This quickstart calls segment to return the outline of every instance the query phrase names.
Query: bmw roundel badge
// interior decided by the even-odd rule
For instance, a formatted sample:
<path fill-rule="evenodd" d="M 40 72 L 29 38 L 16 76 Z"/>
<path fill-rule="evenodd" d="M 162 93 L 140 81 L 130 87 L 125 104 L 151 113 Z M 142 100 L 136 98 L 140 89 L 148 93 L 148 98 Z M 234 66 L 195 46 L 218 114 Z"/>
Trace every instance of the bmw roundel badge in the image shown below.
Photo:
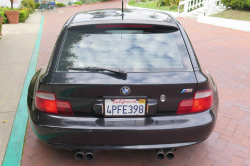
<path fill-rule="evenodd" d="M 131 91 L 129 87 L 125 86 L 123 87 L 122 87 L 120 91 L 122 95 L 126 95 L 130 94 Z"/>

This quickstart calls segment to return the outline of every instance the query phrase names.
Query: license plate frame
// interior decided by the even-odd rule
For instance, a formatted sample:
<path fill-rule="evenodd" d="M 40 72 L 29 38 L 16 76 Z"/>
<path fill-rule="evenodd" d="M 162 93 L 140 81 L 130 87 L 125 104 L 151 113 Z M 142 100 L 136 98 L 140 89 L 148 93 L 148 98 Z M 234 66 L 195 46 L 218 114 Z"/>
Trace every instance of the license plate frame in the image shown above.
<path fill-rule="evenodd" d="M 146 115 L 148 111 L 148 98 L 145 96 L 104 96 L 102 100 L 103 100 L 103 106 L 102 111 L 104 116 L 107 117 L 129 117 L 127 116 L 136 117 L 142 117 L 146 116 Z M 107 100 L 108 99 L 112 99 L 110 100 L 115 99 L 136 99 L 138 100 L 143 99 L 145 100 L 145 104 L 144 106 L 145 110 L 143 115 L 130 115 L 132 114 L 124 115 L 125 114 L 121 115 L 107 115 L 106 112 L 105 108 L 106 108 L 105 104 L 105 100 Z"/>

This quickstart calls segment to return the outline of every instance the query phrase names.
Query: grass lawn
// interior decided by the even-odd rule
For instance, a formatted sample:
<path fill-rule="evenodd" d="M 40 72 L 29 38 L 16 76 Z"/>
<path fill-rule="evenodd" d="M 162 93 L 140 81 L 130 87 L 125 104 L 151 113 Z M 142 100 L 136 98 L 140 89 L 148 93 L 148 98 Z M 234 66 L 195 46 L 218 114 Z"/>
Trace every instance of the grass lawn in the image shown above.
<path fill-rule="evenodd" d="M 239 20 L 246 21 L 250 21 L 250 11 L 235 10 L 229 9 L 230 10 L 226 10 L 222 12 L 218 13 L 214 15 L 212 15 L 210 16 L 217 17 L 230 19 Z"/>
<path fill-rule="evenodd" d="M 145 1 L 147 2 L 142 2 L 136 3 L 132 5 L 129 6 L 131 6 L 140 7 L 154 9 L 168 11 L 174 12 L 178 12 L 178 8 L 174 10 L 170 10 L 169 7 L 171 6 L 168 6 L 156 7 L 156 1 Z M 181 12 L 185 9 L 180 9 L 180 13 Z"/>

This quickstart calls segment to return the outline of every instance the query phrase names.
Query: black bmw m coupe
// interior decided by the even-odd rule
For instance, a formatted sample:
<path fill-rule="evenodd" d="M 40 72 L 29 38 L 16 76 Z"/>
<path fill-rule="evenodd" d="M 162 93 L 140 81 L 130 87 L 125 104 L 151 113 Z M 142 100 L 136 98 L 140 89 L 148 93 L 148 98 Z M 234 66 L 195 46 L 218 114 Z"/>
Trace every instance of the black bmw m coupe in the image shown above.
<path fill-rule="evenodd" d="M 214 128 L 218 109 L 218 94 L 215 83 L 208 71 L 201 69 L 190 41 L 183 27 L 175 18 L 165 13 L 131 9 L 108 9 L 84 12 L 73 15 L 64 25 L 56 43 L 48 64 L 36 72 L 30 83 L 27 100 L 28 104 L 29 119 L 32 127 L 37 136 L 45 143 L 56 148 L 65 149 L 75 151 L 76 160 L 86 159 L 91 160 L 94 156 L 94 152 L 99 150 L 130 149 L 147 149 L 156 150 L 156 159 L 174 159 L 173 149 L 180 147 L 193 145 L 201 142 L 208 138 Z"/>

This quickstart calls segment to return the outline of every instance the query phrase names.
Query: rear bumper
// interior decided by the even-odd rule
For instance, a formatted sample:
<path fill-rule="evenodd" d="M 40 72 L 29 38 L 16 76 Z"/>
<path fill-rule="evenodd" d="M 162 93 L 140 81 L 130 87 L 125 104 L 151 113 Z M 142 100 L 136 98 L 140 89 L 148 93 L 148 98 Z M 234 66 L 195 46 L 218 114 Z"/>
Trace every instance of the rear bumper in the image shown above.
<path fill-rule="evenodd" d="M 196 144 L 206 139 L 211 133 L 214 127 L 216 119 L 216 116 L 212 110 L 208 110 L 204 112 L 195 114 L 176 116 L 164 116 L 158 117 L 154 116 L 150 117 L 128 118 L 108 118 L 70 117 L 51 115 L 35 110 L 30 113 L 30 121 L 33 129 L 39 138 L 44 142 L 54 147 L 71 150 L 82 149 L 94 149 L 98 150 L 105 149 L 147 149 L 170 148 L 174 148 Z"/>

